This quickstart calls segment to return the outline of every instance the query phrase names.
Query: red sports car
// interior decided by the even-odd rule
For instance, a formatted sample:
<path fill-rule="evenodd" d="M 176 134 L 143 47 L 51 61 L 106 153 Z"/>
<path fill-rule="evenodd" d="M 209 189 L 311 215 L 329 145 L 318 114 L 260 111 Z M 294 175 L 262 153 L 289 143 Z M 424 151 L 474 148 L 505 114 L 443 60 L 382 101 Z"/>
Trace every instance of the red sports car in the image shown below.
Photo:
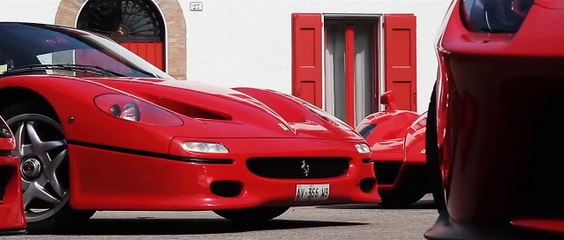
<path fill-rule="evenodd" d="M 7 234 L 16 234 L 25 233 L 26 225 L 22 202 L 22 188 L 20 178 L 20 162 L 17 156 L 14 155 L 14 151 L 16 147 L 15 141 L 12 133 L 2 118 L 0 116 L 0 235 Z"/>
<path fill-rule="evenodd" d="M 435 199 L 439 207 L 440 216 L 436 224 L 424 234 L 428 239 L 547 239 L 564 237 L 564 196 L 559 190 L 564 182 L 564 161 L 560 158 L 564 132 L 560 115 L 564 100 L 564 33 L 559 26 L 564 26 L 564 1 L 556 0 L 455 0 L 449 10 L 437 46 L 439 65 L 439 73 L 428 111 L 426 149 Z"/>
<path fill-rule="evenodd" d="M 370 161 L 370 150 L 363 138 L 337 118 L 302 100 L 276 91 L 248 88 L 226 89 L 191 81 L 176 80 L 109 39 L 80 30 L 67 27 L 25 23 L 0 23 L 0 83 L 0 112 L 14 133 L 22 164 L 27 168 L 22 172 L 24 208 L 29 231 L 55 230 L 89 218 L 96 210 L 212 210 L 226 219 L 244 222 L 261 222 L 277 217 L 293 206 L 380 202 L 373 166 Z"/>
<path fill-rule="evenodd" d="M 396 109 L 393 92 L 385 92 L 380 99 L 380 103 L 386 106 L 386 110 L 370 114 L 359 123 L 356 129 L 367 140 L 372 152 L 372 160 L 375 166 L 376 175 L 379 193 L 382 199 L 381 204 L 385 207 L 402 208 L 420 200 L 425 194 L 430 193 L 425 152 L 425 131 L 426 113 L 420 114 L 413 111 Z"/>

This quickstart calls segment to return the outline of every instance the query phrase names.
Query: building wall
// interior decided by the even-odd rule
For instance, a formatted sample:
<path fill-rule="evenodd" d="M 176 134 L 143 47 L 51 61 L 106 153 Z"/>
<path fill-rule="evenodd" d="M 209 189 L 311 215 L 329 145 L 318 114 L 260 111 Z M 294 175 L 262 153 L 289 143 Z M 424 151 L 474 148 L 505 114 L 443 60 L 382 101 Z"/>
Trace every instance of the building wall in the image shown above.
<path fill-rule="evenodd" d="M 291 52 L 292 48 L 291 37 L 291 13 L 350 13 L 367 14 L 412 13 L 417 17 L 417 91 L 418 113 L 426 110 L 436 74 L 437 62 L 434 48 L 436 36 L 445 13 L 451 0 L 403 0 L 399 1 L 389 0 L 302 0 L 201 0 L 203 11 L 190 11 L 190 1 L 179 1 L 186 23 L 186 79 L 200 81 L 227 87 L 246 86 L 274 89 L 291 94 Z M 47 23 L 54 23 L 60 0 L 0 0 L 0 21 L 23 21 Z M 169 63 L 175 59 L 168 59 Z"/>
<path fill-rule="evenodd" d="M 46 23 L 50 24 L 54 23 L 57 10 L 60 0 L 0 0 L 0 21 L 20 22 L 29 22 Z"/>

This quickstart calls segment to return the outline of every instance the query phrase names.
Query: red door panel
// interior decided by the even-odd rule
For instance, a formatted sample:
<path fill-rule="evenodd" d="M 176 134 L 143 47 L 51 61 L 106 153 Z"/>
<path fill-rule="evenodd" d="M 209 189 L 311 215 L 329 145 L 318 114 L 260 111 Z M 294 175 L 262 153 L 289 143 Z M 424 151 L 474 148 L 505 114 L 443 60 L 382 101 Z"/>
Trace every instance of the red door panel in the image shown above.
<path fill-rule="evenodd" d="M 417 111 L 416 94 L 416 17 L 412 14 L 393 14 L 391 15 L 385 15 L 384 22 L 385 20 L 385 75 L 386 91 L 393 91 L 396 96 L 396 101 L 398 108 Z"/>
<path fill-rule="evenodd" d="M 319 107 L 322 107 L 322 84 L 321 79 L 322 75 L 321 46 L 321 14 L 292 14 L 292 74 L 292 94 L 309 102 Z"/>
<path fill-rule="evenodd" d="M 131 51 L 135 53 L 160 69 L 164 70 L 163 48 L 163 42 L 120 42 L 121 45 L 127 48 Z"/>

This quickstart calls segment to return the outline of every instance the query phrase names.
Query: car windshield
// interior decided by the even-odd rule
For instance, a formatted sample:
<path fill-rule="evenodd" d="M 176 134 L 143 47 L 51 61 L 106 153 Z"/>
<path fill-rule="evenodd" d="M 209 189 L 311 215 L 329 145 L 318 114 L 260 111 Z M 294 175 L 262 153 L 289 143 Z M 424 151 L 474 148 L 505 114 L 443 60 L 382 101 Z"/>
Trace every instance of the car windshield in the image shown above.
<path fill-rule="evenodd" d="M 4 75 L 28 72 L 48 74 L 69 74 L 74 75 L 88 73 L 107 76 L 107 75 L 172 79 L 172 77 L 119 44 L 105 37 L 77 29 L 59 26 L 25 23 L 0 23 L 0 76 Z"/>

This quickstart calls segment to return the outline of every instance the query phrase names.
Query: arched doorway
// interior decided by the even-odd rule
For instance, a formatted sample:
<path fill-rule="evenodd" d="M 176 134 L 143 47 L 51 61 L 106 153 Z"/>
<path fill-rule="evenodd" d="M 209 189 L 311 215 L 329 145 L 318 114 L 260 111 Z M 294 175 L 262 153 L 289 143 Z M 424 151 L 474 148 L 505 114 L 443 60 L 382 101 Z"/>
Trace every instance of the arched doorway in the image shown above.
<path fill-rule="evenodd" d="M 165 23 L 158 9 L 151 1 L 145 0 L 121 0 L 117 1 L 97 0 L 89 0 L 85 4 L 78 16 L 77 24 L 77 28 L 99 33 L 107 36 L 118 42 L 130 50 L 161 69 L 165 70 L 165 51 L 164 47 L 165 37 Z"/>

